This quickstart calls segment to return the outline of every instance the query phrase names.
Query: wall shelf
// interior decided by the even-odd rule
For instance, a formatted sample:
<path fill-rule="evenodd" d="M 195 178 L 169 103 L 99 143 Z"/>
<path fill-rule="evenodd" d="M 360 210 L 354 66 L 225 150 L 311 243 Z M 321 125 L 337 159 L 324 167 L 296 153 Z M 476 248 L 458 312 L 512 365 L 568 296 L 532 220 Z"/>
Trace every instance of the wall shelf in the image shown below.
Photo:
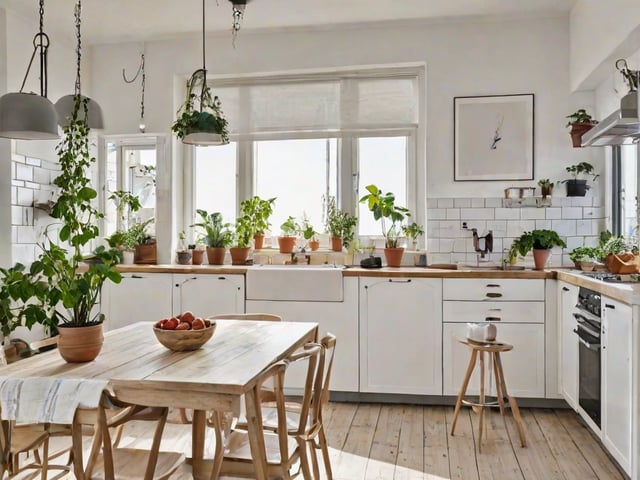
<path fill-rule="evenodd" d="M 510 208 L 525 208 L 529 207 L 538 208 L 548 207 L 552 206 L 552 201 L 551 197 L 524 197 L 522 198 L 506 198 L 502 199 L 502 203 L 503 207 Z"/>

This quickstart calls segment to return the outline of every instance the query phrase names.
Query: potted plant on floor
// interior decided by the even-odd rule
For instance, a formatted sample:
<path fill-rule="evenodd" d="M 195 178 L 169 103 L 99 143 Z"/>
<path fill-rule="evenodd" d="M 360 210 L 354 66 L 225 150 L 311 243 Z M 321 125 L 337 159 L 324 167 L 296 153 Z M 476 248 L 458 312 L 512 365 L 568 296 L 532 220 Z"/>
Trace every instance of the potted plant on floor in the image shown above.
<path fill-rule="evenodd" d="M 237 218 L 235 225 L 235 229 L 233 233 L 233 245 L 230 249 L 230 253 L 232 261 L 232 265 L 245 265 L 249 254 L 251 241 L 254 235 L 253 225 L 249 216 L 242 216 Z"/>
<path fill-rule="evenodd" d="M 206 211 L 198 208 L 195 212 L 200 216 L 201 221 L 190 226 L 199 227 L 204 230 L 203 238 L 207 246 L 206 250 L 209 265 L 223 265 L 226 249 L 231 244 L 232 238 L 232 234 L 229 223 L 224 223 L 220 212 L 214 212 L 210 214 Z"/>
<path fill-rule="evenodd" d="M 19 264 L 1 272 L 0 305 L 10 297 L 14 309 L 10 310 L 10 319 L 4 318 L 3 330 L 11 330 L 22 323 L 30 329 L 35 323 L 43 324 L 52 334 L 59 333 L 58 349 L 61 355 L 67 362 L 83 362 L 92 360 L 99 354 L 103 341 L 102 326 L 104 314 L 94 311 L 105 281 L 121 282 L 121 274 L 115 269 L 119 256 L 117 250 L 98 247 L 91 254 L 91 262 L 80 268 L 86 259 L 81 250 L 99 237 L 99 231 L 96 221 L 104 216 L 92 204 L 98 193 L 92 188 L 86 172 L 95 162 L 89 151 L 89 128 L 86 123 L 86 101 L 76 94 L 74 108 L 69 124 L 63 128 L 64 136 L 56 151 L 59 158 L 60 174 L 53 182 L 59 189 L 59 195 L 49 214 L 61 222 L 55 239 L 52 228 L 47 228 L 44 241 L 39 245 L 41 252 L 28 271 Z M 81 107 L 85 112 L 84 116 L 77 115 Z"/>
<path fill-rule="evenodd" d="M 567 116 L 568 120 L 567 127 L 571 127 L 570 133 L 572 140 L 572 144 L 574 148 L 581 147 L 581 139 L 583 135 L 597 124 L 598 122 L 592 118 L 590 114 L 587 113 L 585 109 L 580 109 L 575 112 Z"/>
<path fill-rule="evenodd" d="M 337 208 L 335 197 L 331 196 L 327 198 L 326 207 L 326 231 L 330 234 L 332 251 L 342 251 L 343 246 L 348 249 L 353 240 L 357 223 L 357 218 L 349 213 Z"/>
<path fill-rule="evenodd" d="M 278 238 L 279 250 L 280 253 L 293 253 L 297 239 L 297 235 L 300 230 L 299 226 L 296 222 L 294 216 L 289 216 L 280 226 L 281 230 L 281 234 Z"/>
<path fill-rule="evenodd" d="M 585 196 L 588 189 L 590 189 L 590 185 L 587 185 L 587 179 L 581 177 L 590 177 L 593 182 L 599 177 L 599 174 L 594 173 L 594 168 L 589 162 L 580 162 L 580 163 L 566 167 L 566 171 L 572 175 L 572 178 L 563 181 L 566 185 L 567 197 L 581 196 Z"/>
<path fill-rule="evenodd" d="M 262 199 L 258 196 L 255 196 L 250 199 L 243 200 L 240 205 L 240 209 L 242 216 L 248 216 L 255 232 L 254 235 L 254 249 L 262 249 L 265 233 L 270 228 L 269 218 L 273 212 L 273 205 L 276 199 L 276 197 L 268 199 Z"/>
<path fill-rule="evenodd" d="M 395 204 L 395 195 L 391 192 L 384 193 L 375 185 L 369 185 L 365 188 L 369 193 L 360 199 L 360 203 L 365 203 L 373 214 L 375 220 L 380 220 L 383 234 L 385 241 L 385 248 L 384 253 L 387 261 L 387 265 L 396 267 L 400 266 L 404 249 L 398 246 L 399 238 L 402 232 L 402 223 L 406 217 L 411 216 L 408 209 Z"/>
<path fill-rule="evenodd" d="M 533 251 L 534 262 L 536 270 L 543 270 L 548 260 L 551 253 L 551 249 L 556 246 L 565 248 L 566 244 L 558 235 L 554 230 L 540 229 L 536 229 L 522 234 L 519 238 L 515 239 L 513 248 L 519 255 L 524 256 L 530 251 Z"/>

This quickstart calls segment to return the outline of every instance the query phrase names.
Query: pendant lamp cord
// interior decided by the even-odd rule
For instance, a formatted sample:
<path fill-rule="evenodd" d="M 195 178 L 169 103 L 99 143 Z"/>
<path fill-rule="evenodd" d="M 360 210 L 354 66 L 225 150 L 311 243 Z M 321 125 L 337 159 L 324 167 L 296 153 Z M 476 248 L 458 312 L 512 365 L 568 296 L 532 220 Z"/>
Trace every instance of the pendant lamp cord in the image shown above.
<path fill-rule="evenodd" d="M 75 92 L 76 96 L 81 94 L 81 48 L 82 44 L 81 37 L 81 12 L 82 8 L 81 4 L 81 0 L 78 0 L 74 10 L 74 15 L 76 31 L 77 47 L 76 45 L 77 72 L 76 70 Z"/>
<path fill-rule="evenodd" d="M 39 0 L 39 32 L 34 36 L 33 43 L 34 49 L 31 57 L 19 92 L 22 93 L 36 54 L 39 49 L 40 55 L 40 95 L 46 98 L 48 89 L 48 79 L 47 75 L 48 57 L 49 37 L 44 31 L 44 0 Z"/>
<path fill-rule="evenodd" d="M 202 44 L 203 66 L 203 83 L 201 91 L 200 106 L 200 110 L 202 110 L 202 106 L 204 102 L 204 98 L 207 86 L 206 79 L 207 72 L 206 67 L 206 41 L 205 18 L 205 0 L 202 0 Z"/>

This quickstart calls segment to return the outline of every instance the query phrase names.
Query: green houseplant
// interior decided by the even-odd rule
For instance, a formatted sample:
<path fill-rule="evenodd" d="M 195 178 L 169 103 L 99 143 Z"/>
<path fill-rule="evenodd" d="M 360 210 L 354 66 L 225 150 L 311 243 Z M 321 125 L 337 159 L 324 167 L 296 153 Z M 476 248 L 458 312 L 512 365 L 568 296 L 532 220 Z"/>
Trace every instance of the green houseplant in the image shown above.
<path fill-rule="evenodd" d="M 95 310 L 104 281 L 120 282 L 121 276 L 115 267 L 119 257 L 117 250 L 98 247 L 92 252 L 90 263 L 81 267 L 86 258 L 81 251 L 100 235 L 96 221 L 104 215 L 96 209 L 93 202 L 97 195 L 85 173 L 96 160 L 89 153 L 89 128 L 86 123 L 86 101 L 76 94 L 75 104 L 69 124 L 63 127 L 64 136 L 57 148 L 60 168 L 60 173 L 53 183 L 59 188 L 59 195 L 49 214 L 60 222 L 57 241 L 50 233 L 52 229 L 48 228 L 43 242 L 39 245 L 41 252 L 28 271 L 19 264 L 1 272 L 0 300 L 3 331 L 10 331 L 23 322 L 29 328 L 38 323 L 48 327 L 49 331 L 60 335 L 58 344 L 61 357 L 70 362 L 92 361 L 99 353 L 102 345 L 102 324 L 105 316 Z M 78 115 L 80 108 L 84 109 L 85 115 Z"/>
<path fill-rule="evenodd" d="M 415 222 L 409 224 L 402 227 L 403 232 L 408 239 L 411 239 L 412 243 L 413 250 L 417 250 L 417 246 L 419 237 L 424 234 L 424 230 L 423 226 Z"/>
<path fill-rule="evenodd" d="M 581 262 L 592 262 L 600 258 L 601 254 L 601 251 L 599 247 L 580 246 L 573 249 L 569 254 L 569 258 L 574 264 L 576 268 L 581 268 Z"/>
<path fill-rule="evenodd" d="M 301 227 L 301 232 L 304 239 L 308 241 L 309 248 L 313 251 L 318 250 L 320 242 L 317 236 L 318 235 L 310 221 L 306 215 L 304 215 Z"/>
<path fill-rule="evenodd" d="M 353 240 L 355 233 L 355 228 L 357 224 L 357 218 L 349 213 L 337 208 L 335 197 L 331 196 L 327 198 L 326 207 L 326 229 L 331 237 L 332 250 L 337 251 L 342 251 L 343 246 L 348 249 Z"/>
<path fill-rule="evenodd" d="M 240 207 L 241 215 L 249 218 L 255 232 L 254 235 L 254 245 L 255 249 L 262 249 L 263 246 L 265 232 L 270 228 L 269 218 L 273 212 L 273 205 L 276 199 L 277 198 L 263 199 L 258 196 L 253 197 L 242 201 Z"/>
<path fill-rule="evenodd" d="M 201 221 L 190 226 L 199 227 L 204 230 L 203 238 L 207 246 L 207 256 L 209 264 L 216 265 L 220 265 L 224 264 L 224 258 L 226 249 L 231 243 L 233 239 L 229 223 L 224 223 L 220 212 L 214 212 L 210 214 L 206 211 L 198 208 L 195 213 L 200 217 Z"/>
<path fill-rule="evenodd" d="M 122 231 L 126 230 L 129 226 L 131 214 L 143 208 L 138 197 L 138 196 L 123 190 L 118 190 L 113 192 L 112 192 L 108 198 L 114 202 L 116 206 L 117 220 L 117 229 Z"/>
<path fill-rule="evenodd" d="M 279 250 L 280 253 L 292 253 L 295 247 L 297 239 L 297 235 L 300 230 L 300 226 L 296 222 L 295 217 L 289 216 L 280 226 L 281 230 L 281 234 L 278 238 Z"/>
<path fill-rule="evenodd" d="M 567 116 L 568 122 L 566 126 L 571 128 L 570 134 L 572 139 L 572 144 L 574 148 L 581 147 L 581 139 L 583 135 L 599 122 L 593 119 L 591 115 L 587 113 L 585 109 L 578 109 L 577 111 Z"/>
<path fill-rule="evenodd" d="M 600 175 L 595 173 L 594 168 L 589 162 L 581 162 L 580 163 L 566 167 L 566 171 L 573 177 L 570 179 L 564 180 L 563 183 L 566 183 L 567 196 L 585 196 L 587 191 L 590 187 L 587 183 L 587 179 L 583 177 L 591 177 L 591 181 L 595 181 Z"/>
<path fill-rule="evenodd" d="M 365 188 L 369 193 L 361 198 L 360 202 L 366 204 L 373 215 L 375 220 L 380 220 L 383 234 L 385 241 L 385 256 L 387 260 L 387 265 L 392 266 L 400 266 L 401 261 L 404 248 L 398 247 L 399 238 L 402 232 L 402 223 L 410 214 L 408 209 L 395 204 L 395 195 L 391 192 L 385 193 L 375 185 L 369 185 Z"/>
<path fill-rule="evenodd" d="M 519 238 L 515 239 L 510 250 L 524 257 L 528 252 L 533 250 L 535 270 L 543 270 L 551 253 L 550 249 L 557 246 L 565 248 L 566 244 L 554 230 L 540 229 L 536 229 L 522 234 Z"/>
<path fill-rule="evenodd" d="M 243 215 L 236 219 L 235 227 L 232 238 L 232 246 L 230 249 L 230 253 L 232 261 L 232 265 L 245 265 L 250 251 L 251 241 L 255 232 L 251 218 Z"/>

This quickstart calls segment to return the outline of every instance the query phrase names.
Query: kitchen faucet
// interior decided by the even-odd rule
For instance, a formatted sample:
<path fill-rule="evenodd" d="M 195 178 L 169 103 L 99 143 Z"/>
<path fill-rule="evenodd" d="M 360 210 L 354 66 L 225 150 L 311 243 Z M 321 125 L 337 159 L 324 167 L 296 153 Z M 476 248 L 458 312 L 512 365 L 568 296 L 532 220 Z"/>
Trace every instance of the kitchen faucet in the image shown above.
<path fill-rule="evenodd" d="M 478 236 L 477 229 L 472 227 L 473 242 L 474 250 L 479 253 L 479 257 L 484 259 L 486 254 L 493 251 L 493 238 L 491 229 L 485 236 Z"/>

